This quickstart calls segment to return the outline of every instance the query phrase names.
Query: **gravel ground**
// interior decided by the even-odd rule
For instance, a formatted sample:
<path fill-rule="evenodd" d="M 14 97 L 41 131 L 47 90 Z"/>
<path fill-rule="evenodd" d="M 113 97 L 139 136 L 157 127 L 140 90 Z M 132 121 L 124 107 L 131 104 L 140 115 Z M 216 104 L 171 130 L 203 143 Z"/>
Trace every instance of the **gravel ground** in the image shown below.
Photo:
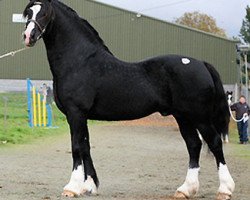
<path fill-rule="evenodd" d="M 79 199 L 102 200 L 140 200 L 144 199 L 151 200 L 170 200 L 177 187 L 181 185 L 185 179 L 188 162 L 188 156 L 184 142 L 176 128 L 157 126 L 140 126 L 124 125 L 111 123 L 110 125 L 96 125 L 90 127 L 92 152 L 92 156 L 101 183 L 98 196 L 83 196 Z M 56 136 L 37 141 L 33 144 L 22 145 L 12 148 L 0 148 L 0 200 L 49 200 L 66 199 L 61 196 L 62 189 L 69 180 L 71 174 L 72 162 L 70 151 L 70 139 L 69 134 L 62 134 L 60 137 Z M 249 180 L 250 170 L 250 162 L 235 158 L 230 155 L 231 153 L 230 144 L 225 146 L 225 153 L 229 168 L 236 183 L 236 189 L 233 196 L 234 200 L 249 200 L 250 192 L 250 184 Z M 201 159 L 200 190 L 198 194 L 194 199 L 206 200 L 210 200 L 214 199 L 219 184 L 214 158 L 203 150 Z"/>

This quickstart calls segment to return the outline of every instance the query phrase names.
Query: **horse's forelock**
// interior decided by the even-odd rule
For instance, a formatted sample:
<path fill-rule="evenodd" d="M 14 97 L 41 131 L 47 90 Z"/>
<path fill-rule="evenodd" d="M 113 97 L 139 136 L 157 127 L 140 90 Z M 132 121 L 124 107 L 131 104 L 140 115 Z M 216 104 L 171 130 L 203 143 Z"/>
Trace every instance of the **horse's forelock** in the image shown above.
<path fill-rule="evenodd" d="M 23 17 L 26 17 L 28 14 L 28 9 L 33 6 L 36 5 L 40 4 L 44 4 L 44 6 L 46 2 L 50 4 L 51 2 L 52 1 L 48 1 L 44 0 L 46 1 L 40 0 L 31 0 L 25 8 L 23 12 Z M 49 9 L 51 13 L 50 14 L 52 18 L 53 20 L 54 18 L 54 13 L 52 9 Z"/>
<path fill-rule="evenodd" d="M 38 3 L 42 3 L 40 4 L 44 3 L 44 1 L 38 0 L 30 0 L 30 1 L 26 7 L 25 8 L 23 12 L 23 16 L 26 17 L 28 13 L 27 12 L 28 9 L 34 5 L 35 5 L 36 1 Z M 50 2 L 49 0 L 48 2 Z"/>
<path fill-rule="evenodd" d="M 28 13 L 27 12 L 30 7 L 34 5 L 34 3 L 38 0 L 31 0 L 25 8 L 23 12 L 23 17 L 26 17 Z"/>
<path fill-rule="evenodd" d="M 23 12 L 23 17 L 26 17 L 28 13 L 27 12 L 28 8 L 32 5 L 32 2 L 30 2 L 25 8 Z"/>

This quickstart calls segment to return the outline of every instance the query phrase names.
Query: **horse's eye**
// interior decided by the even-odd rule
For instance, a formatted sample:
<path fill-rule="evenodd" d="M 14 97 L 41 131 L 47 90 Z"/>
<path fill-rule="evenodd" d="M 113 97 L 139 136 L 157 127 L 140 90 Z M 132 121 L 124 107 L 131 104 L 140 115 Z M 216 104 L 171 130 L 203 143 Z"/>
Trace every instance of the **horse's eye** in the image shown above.
<path fill-rule="evenodd" d="M 25 27 L 26 29 L 27 27 L 29 22 L 26 22 Z"/>
<path fill-rule="evenodd" d="M 28 9 L 26 12 L 26 14 L 28 18 L 32 17 L 32 10 Z"/>
<path fill-rule="evenodd" d="M 41 15 L 42 17 L 46 16 L 46 13 L 42 13 Z"/>

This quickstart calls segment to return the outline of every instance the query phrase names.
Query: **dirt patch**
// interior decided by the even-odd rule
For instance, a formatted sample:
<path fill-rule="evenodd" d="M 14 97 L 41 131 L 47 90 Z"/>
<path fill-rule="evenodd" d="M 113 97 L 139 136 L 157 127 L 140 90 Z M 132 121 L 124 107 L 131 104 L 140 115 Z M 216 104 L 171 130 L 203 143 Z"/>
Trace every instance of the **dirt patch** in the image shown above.
<path fill-rule="evenodd" d="M 183 182 L 185 178 L 188 165 L 188 154 L 184 143 L 179 133 L 170 127 L 158 126 L 124 126 L 111 123 L 112 125 L 90 126 L 92 155 L 100 181 L 99 195 L 91 197 L 87 196 L 81 197 L 79 199 L 104 200 L 174 200 L 170 197 Z M 61 197 L 62 188 L 69 181 L 72 165 L 72 161 L 70 152 L 70 136 L 66 134 L 60 137 L 47 138 L 43 141 L 36 142 L 36 144 L 19 146 L 15 148 L 4 148 L 0 150 L 0 200 L 21 200 L 25 199 L 34 200 L 47 200 L 68 199 Z M 229 168 L 236 183 L 236 189 L 233 200 L 248 200 L 250 195 L 249 185 L 250 165 L 249 161 L 243 160 L 231 156 L 231 151 L 230 144 L 225 146 L 225 153 L 228 163 Z M 201 158 L 200 189 L 198 195 L 193 199 L 206 200 L 213 200 L 219 185 L 217 171 L 213 157 L 204 151 Z"/>
<path fill-rule="evenodd" d="M 151 115 L 137 120 L 127 121 L 123 121 L 122 120 L 121 125 L 130 126 L 151 126 L 160 127 L 158 126 L 167 127 L 172 127 L 177 129 L 178 131 L 178 126 L 176 121 L 173 116 L 168 116 L 164 117 L 162 116 L 158 113 L 155 113 Z"/>

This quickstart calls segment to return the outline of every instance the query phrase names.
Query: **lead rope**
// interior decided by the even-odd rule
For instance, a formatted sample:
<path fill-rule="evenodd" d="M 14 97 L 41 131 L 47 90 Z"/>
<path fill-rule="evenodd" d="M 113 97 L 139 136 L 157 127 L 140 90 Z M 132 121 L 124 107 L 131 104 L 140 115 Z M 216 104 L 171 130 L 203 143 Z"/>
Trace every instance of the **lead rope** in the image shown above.
<path fill-rule="evenodd" d="M 13 56 L 11 57 L 15 56 L 15 54 L 23 51 L 28 49 L 28 47 L 26 47 L 13 51 L 10 52 L 2 55 L 1 54 L 0 59 L 10 56 Z"/>
<path fill-rule="evenodd" d="M 240 122 L 244 120 L 245 118 L 244 114 L 243 117 L 239 120 L 238 120 L 234 117 L 232 112 L 230 108 L 230 105 L 229 107 L 229 111 L 232 119 L 236 122 Z"/>
<path fill-rule="evenodd" d="M 244 124 L 249 118 L 247 115 L 243 115 L 243 117 L 239 120 L 236 119 L 233 114 L 230 107 L 231 103 L 231 100 L 229 96 L 228 98 L 227 102 L 228 100 L 229 111 L 232 119 L 236 122 L 240 122 L 244 120 Z"/>

